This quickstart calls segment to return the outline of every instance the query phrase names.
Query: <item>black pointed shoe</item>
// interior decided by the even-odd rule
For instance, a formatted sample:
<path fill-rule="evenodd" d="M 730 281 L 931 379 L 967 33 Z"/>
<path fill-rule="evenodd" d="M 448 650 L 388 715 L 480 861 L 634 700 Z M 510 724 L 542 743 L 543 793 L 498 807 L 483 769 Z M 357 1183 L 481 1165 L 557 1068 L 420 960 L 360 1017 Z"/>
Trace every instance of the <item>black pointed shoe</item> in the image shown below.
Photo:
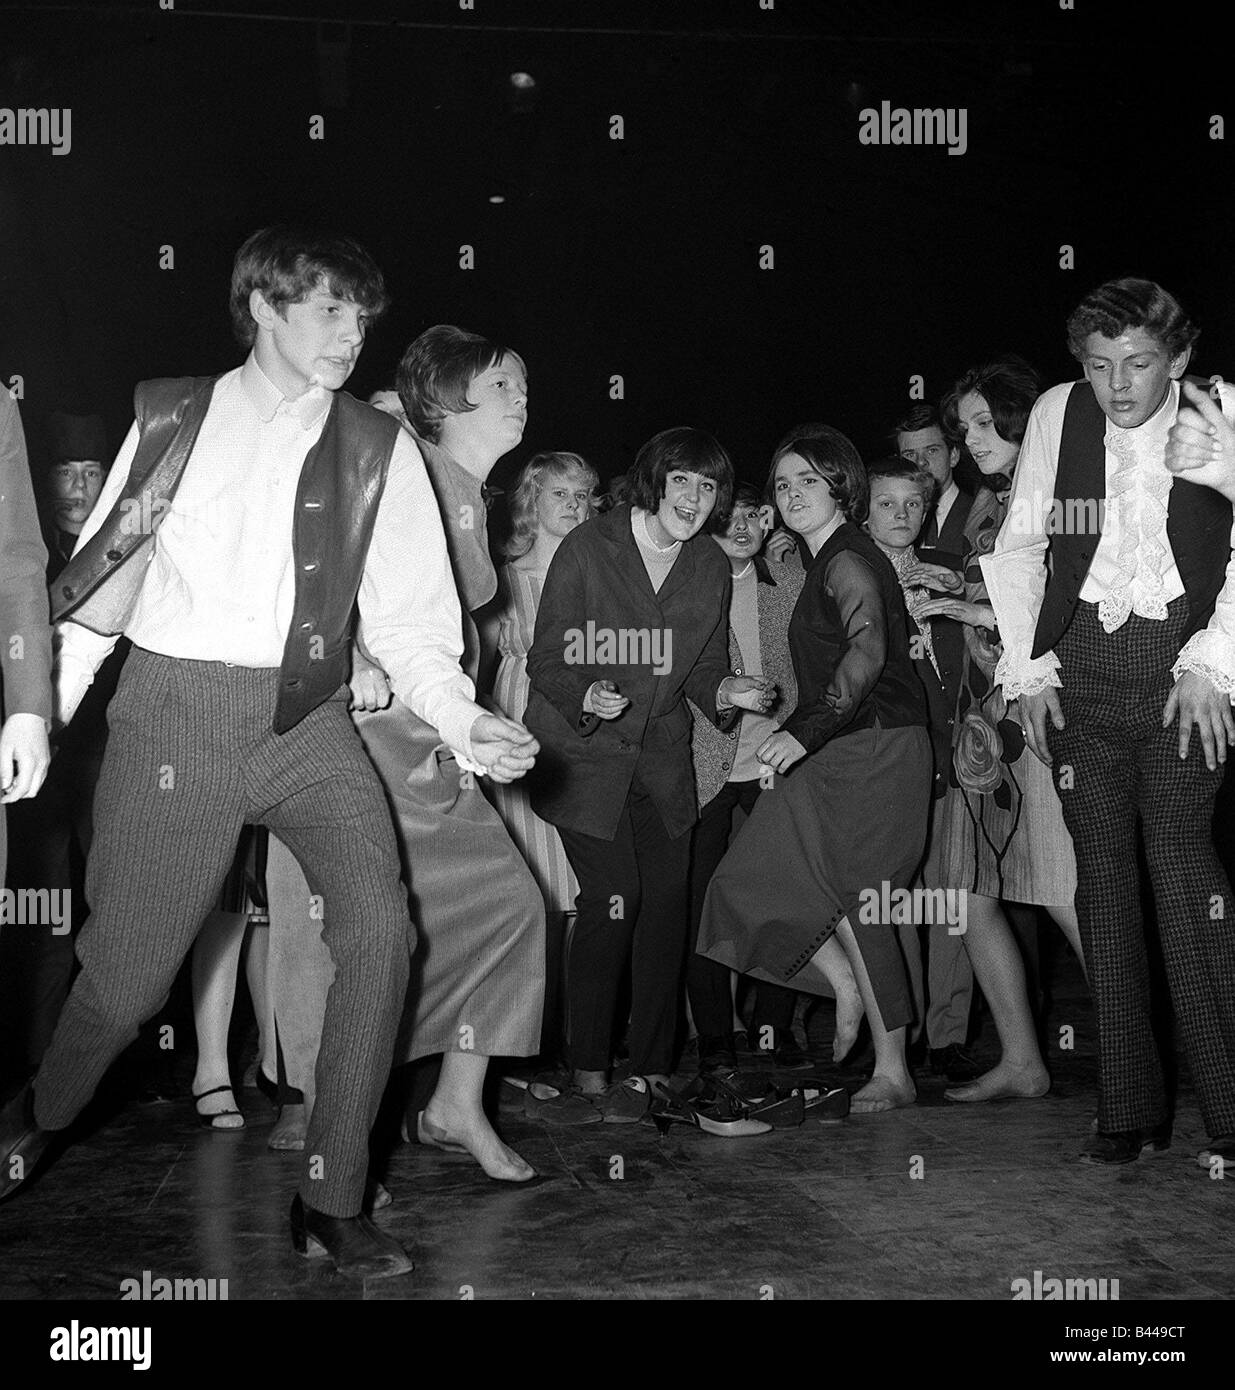
<path fill-rule="evenodd" d="M 1078 1156 L 1082 1164 L 1105 1166 L 1126 1164 L 1135 1161 L 1143 1155 L 1151 1157 L 1168 1151 L 1171 1143 L 1171 1123 L 1167 1121 L 1153 1127 L 1124 1131 L 1097 1131 L 1089 1147 Z"/>
<path fill-rule="evenodd" d="M 28 1082 L 9 1102 L 0 1113 L 0 1201 L 9 1196 L 30 1176 L 42 1155 L 54 1137 L 54 1132 L 40 1129 L 34 1118 L 34 1099 L 32 1085 Z"/>
<path fill-rule="evenodd" d="M 401 1275 L 414 1269 L 413 1262 L 399 1243 L 381 1231 L 363 1214 L 347 1218 L 334 1217 L 317 1211 L 303 1202 L 298 1193 L 292 1203 L 290 1218 L 293 1246 L 296 1252 L 307 1257 L 330 1257 L 341 1274 L 357 1277 L 381 1278 Z"/>

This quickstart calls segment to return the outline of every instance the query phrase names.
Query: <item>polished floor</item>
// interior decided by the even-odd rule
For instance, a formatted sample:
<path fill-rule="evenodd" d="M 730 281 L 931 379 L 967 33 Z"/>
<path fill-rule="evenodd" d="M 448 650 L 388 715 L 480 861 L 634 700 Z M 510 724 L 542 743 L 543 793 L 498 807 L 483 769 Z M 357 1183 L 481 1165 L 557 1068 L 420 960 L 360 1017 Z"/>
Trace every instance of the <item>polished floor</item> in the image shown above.
<path fill-rule="evenodd" d="M 418 1267 L 402 1279 L 347 1281 L 291 1252 L 285 1219 L 300 1160 L 264 1147 L 275 1112 L 255 1091 L 239 1092 L 249 1126 L 235 1135 L 199 1130 L 186 1103 L 111 1110 L 0 1211 L 0 1298 L 117 1298 L 126 1279 L 225 1279 L 231 1300 L 552 1299 L 1011 1299 L 1013 1281 L 1033 1277 L 1119 1280 L 1119 1299 L 1221 1299 L 1235 1296 L 1235 1179 L 1213 1180 L 1194 1161 L 1204 1137 L 1186 1076 L 1182 1080 L 1174 1146 L 1166 1156 L 1107 1171 L 1076 1164 L 1095 1110 L 1092 1017 L 1077 968 L 1058 960 L 1048 1022 L 1054 1090 L 1043 1100 L 960 1107 L 944 1101 L 942 1081 L 922 1078 L 919 1103 L 907 1111 L 726 1141 L 678 1127 L 663 1139 L 649 1123 L 553 1130 L 524 1118 L 520 1092 L 501 1086 L 500 1127 L 547 1179 L 527 1191 L 488 1182 L 469 1159 L 406 1145 L 394 1149 L 385 1174 L 396 1203 L 376 1218 L 410 1247 Z M 822 1041 L 829 1028 L 825 1005 L 811 1022 L 811 1037 Z M 996 1042 L 988 1019 L 976 1049 L 990 1059 Z M 1076 1030 L 1072 1050 L 1057 1047 L 1066 1028 Z"/>

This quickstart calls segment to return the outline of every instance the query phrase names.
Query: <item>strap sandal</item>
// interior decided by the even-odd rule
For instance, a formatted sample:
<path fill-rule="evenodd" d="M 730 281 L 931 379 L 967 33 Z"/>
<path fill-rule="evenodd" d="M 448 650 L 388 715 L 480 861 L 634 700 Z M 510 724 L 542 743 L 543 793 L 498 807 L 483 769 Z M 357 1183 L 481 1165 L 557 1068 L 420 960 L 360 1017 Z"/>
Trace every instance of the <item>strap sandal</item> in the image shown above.
<path fill-rule="evenodd" d="M 763 1121 L 769 1124 L 775 1129 L 793 1128 L 802 1125 L 805 1116 L 804 1099 L 801 1088 L 794 1088 L 786 1094 L 772 1097 L 748 1108 L 748 1113 L 751 1118 Z"/>
<path fill-rule="evenodd" d="M 690 1101 L 678 1093 L 658 1094 L 649 1113 L 660 1135 L 664 1138 L 673 1124 L 685 1124 L 716 1136 L 729 1138 L 750 1137 L 771 1132 L 773 1126 L 765 1121 L 752 1118 L 746 1113 L 744 1106 L 734 1107 L 725 1097 L 712 1101 Z"/>
<path fill-rule="evenodd" d="M 199 1106 L 200 1101 L 212 1095 L 227 1092 L 230 1096 L 234 1090 L 230 1084 L 224 1084 L 192 1096 L 197 1120 L 202 1127 L 218 1131 L 236 1131 L 244 1128 L 245 1123 L 242 1113 L 236 1108 L 225 1109 L 208 1114 L 200 1111 Z M 239 1124 L 221 1124 L 215 1122 L 233 1117 L 239 1119 Z"/>
<path fill-rule="evenodd" d="M 850 1115 L 850 1094 L 842 1087 L 829 1087 L 824 1085 L 801 1087 L 805 1117 L 814 1117 L 818 1124 L 830 1124 L 839 1123 Z"/>

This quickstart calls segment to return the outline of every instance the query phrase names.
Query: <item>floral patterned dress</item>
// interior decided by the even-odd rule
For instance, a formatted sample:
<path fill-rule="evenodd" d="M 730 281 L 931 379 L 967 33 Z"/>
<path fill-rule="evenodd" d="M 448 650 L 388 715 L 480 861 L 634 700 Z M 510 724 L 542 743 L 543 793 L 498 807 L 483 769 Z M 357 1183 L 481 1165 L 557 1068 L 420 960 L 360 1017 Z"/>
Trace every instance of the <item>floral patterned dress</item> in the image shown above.
<path fill-rule="evenodd" d="M 942 838 L 938 847 L 941 885 L 1013 902 L 1046 906 L 1072 906 L 1076 887 L 1075 855 L 1049 769 L 1032 754 L 992 675 L 1002 650 L 993 632 L 966 626 L 964 659 L 948 784 L 939 821 Z M 992 550 L 1006 511 L 1006 499 L 984 489 L 976 498 L 966 525 L 965 598 L 971 603 L 988 603 L 978 557 Z"/>

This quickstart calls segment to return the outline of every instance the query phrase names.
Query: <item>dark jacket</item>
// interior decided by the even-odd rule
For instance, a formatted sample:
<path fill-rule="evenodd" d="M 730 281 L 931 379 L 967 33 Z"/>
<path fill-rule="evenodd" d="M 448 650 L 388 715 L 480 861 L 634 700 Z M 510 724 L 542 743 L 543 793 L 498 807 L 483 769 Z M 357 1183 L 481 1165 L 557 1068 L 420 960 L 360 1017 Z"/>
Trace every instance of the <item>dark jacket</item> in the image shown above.
<path fill-rule="evenodd" d="M 337 391 L 319 437 L 304 459 L 297 490 L 293 526 L 296 585 L 293 613 L 284 651 L 273 728 L 283 734 L 336 692 L 348 677 L 355 602 L 386 473 L 400 427 L 392 418 Z M 142 584 L 154 535 L 178 488 L 211 401 L 216 377 L 144 381 L 135 390 L 135 411 L 141 435 L 125 487 L 101 527 L 74 556 L 52 587 L 52 616 L 56 622 L 67 617 L 102 634 L 120 633 L 129 619 Z"/>
<path fill-rule="evenodd" d="M 738 719 L 737 709 L 718 717 L 715 702 L 719 683 L 730 674 L 727 645 L 730 584 L 728 559 L 708 536 L 700 534 L 685 542 L 658 595 L 653 589 L 631 530 L 631 508 L 624 503 L 574 529 L 562 542 L 550 564 L 538 610 L 534 643 L 527 661 L 531 692 L 524 719 L 543 750 L 529 779 L 533 810 L 551 823 L 603 839 L 613 839 L 635 776 L 653 799 L 671 837 L 690 829 L 698 814 L 690 752 L 691 720 L 684 701 L 687 694 L 709 719 L 726 728 Z M 632 702 L 616 720 L 604 721 L 583 711 L 583 697 L 594 682 L 608 679 Z M 607 660 L 602 644 L 621 639 L 628 649 L 618 655 L 641 656 L 630 648 L 642 645 L 641 659 Z M 664 670 L 658 675 L 649 659 L 655 639 Z"/>

